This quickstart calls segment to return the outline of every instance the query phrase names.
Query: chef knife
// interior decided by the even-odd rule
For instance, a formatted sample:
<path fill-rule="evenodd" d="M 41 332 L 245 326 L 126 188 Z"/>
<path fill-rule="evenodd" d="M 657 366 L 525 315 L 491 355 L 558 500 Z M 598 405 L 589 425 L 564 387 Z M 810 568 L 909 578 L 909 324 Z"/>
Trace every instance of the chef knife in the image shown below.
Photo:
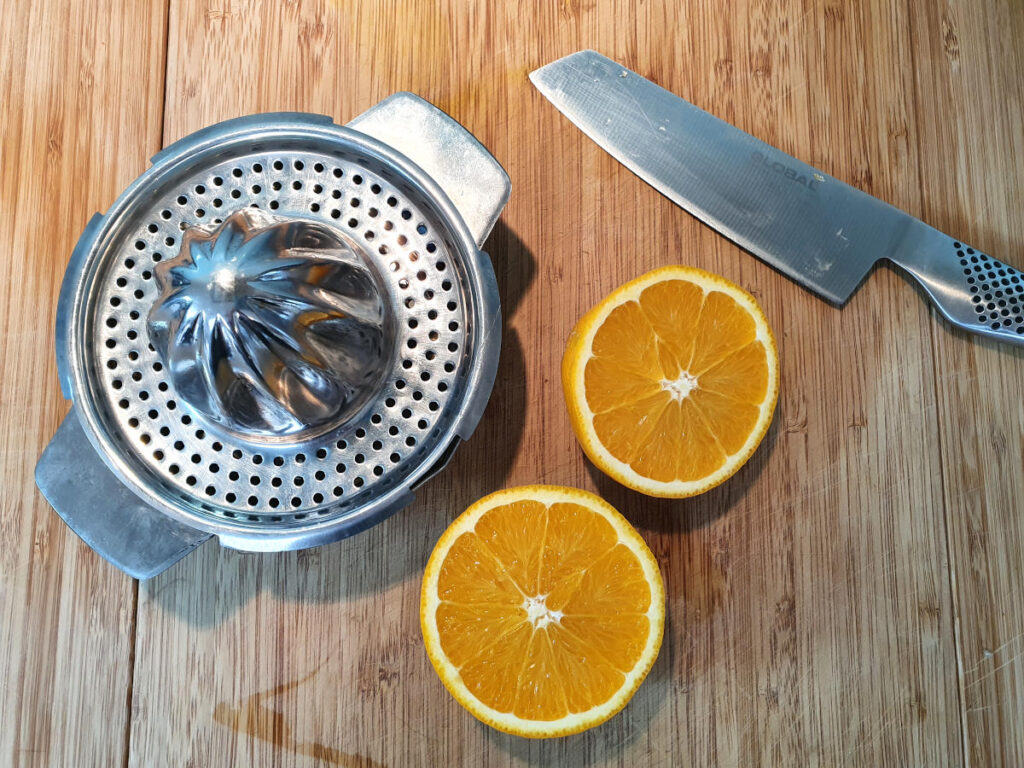
<path fill-rule="evenodd" d="M 846 302 L 878 259 L 888 259 L 916 278 L 944 316 L 959 327 L 983 335 L 1024 345 L 1024 276 L 1016 270 L 931 227 L 921 221 L 778 150 L 702 110 L 594 51 L 584 50 L 562 58 L 531 73 L 531 81 L 571 122 L 637 175 L 694 216 L 820 296 L 839 306 Z"/>

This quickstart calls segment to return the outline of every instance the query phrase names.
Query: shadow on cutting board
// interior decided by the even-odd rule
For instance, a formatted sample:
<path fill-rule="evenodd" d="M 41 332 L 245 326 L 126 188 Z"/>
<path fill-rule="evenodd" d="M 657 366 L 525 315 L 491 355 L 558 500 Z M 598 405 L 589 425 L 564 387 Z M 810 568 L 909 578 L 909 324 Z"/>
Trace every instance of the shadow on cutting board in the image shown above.
<path fill-rule="evenodd" d="M 507 324 L 536 275 L 536 259 L 514 232 L 499 221 L 485 246 L 494 263 L 501 300 L 504 328 L 499 366 L 489 404 L 472 438 L 457 451 L 451 465 L 417 491 L 416 502 L 369 530 L 331 545 L 297 552 L 252 554 L 229 551 L 212 539 L 162 575 L 141 585 L 142 597 L 197 627 L 213 627 L 227 619 L 262 590 L 290 602 L 331 603 L 375 595 L 420 574 L 434 545 L 453 518 L 479 497 L 502 486 L 521 442 L 527 405 L 526 376 L 522 342 Z"/>

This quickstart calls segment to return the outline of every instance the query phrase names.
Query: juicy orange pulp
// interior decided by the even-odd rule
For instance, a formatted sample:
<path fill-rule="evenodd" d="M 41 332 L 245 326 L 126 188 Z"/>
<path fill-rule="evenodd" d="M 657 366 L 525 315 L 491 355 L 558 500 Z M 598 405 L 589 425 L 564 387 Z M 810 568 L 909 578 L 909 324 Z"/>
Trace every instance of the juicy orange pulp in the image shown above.
<path fill-rule="evenodd" d="M 439 542 L 425 578 L 423 620 L 428 653 L 431 649 L 434 620 L 442 658 L 430 657 L 447 687 L 473 714 L 503 730 L 524 735 L 556 735 L 589 727 L 619 711 L 645 676 L 660 644 L 665 599 L 656 564 L 639 535 L 605 501 L 581 491 L 567 490 L 587 500 L 576 504 L 571 497 L 543 498 L 558 490 L 534 485 L 536 498 L 513 500 L 490 507 L 446 547 L 445 537 Z M 436 608 L 432 608 L 432 566 L 436 557 L 443 557 L 436 572 Z M 595 501 L 616 516 L 616 526 L 592 508 Z M 559 733 L 545 731 L 544 723 L 558 723 Z M 648 559 L 646 569 L 637 554 Z"/>
<path fill-rule="evenodd" d="M 669 280 L 648 286 L 636 300 L 615 307 L 595 334 L 591 357 L 585 368 L 586 397 L 597 436 L 613 456 L 656 481 L 693 480 L 707 476 L 724 465 L 730 455 L 740 450 L 757 423 L 768 386 L 769 372 L 765 345 L 756 338 L 756 326 L 750 314 L 731 297 L 721 292 L 704 293 L 699 285 L 681 280 Z"/>

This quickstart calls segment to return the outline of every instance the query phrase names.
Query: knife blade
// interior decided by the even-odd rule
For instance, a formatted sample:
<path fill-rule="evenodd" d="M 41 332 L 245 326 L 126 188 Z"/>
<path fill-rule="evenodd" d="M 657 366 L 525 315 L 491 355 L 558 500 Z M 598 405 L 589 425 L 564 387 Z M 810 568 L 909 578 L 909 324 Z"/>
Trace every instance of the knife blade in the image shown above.
<path fill-rule="evenodd" d="M 632 171 L 691 214 L 824 299 L 842 306 L 878 260 L 888 259 L 915 277 L 947 320 L 972 332 L 1024 345 L 1024 280 L 1018 271 L 933 228 L 897 208 L 844 183 L 730 125 L 602 55 L 588 50 L 571 54 L 529 74 L 537 89 L 582 131 Z"/>

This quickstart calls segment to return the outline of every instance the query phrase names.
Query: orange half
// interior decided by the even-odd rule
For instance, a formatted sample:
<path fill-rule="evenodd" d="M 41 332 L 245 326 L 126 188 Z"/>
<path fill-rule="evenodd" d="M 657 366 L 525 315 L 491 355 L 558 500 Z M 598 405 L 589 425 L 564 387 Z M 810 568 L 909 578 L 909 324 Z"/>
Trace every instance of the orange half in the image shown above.
<path fill-rule="evenodd" d="M 596 495 L 567 487 L 526 486 L 497 492 L 476 502 L 451 524 L 434 548 L 425 571 L 421 599 L 421 626 L 429 658 L 449 692 L 476 717 L 499 730 L 526 737 L 553 737 L 579 732 L 607 720 L 625 705 L 646 676 L 660 649 L 664 623 L 665 596 L 658 565 L 643 539 L 616 510 Z"/>
<path fill-rule="evenodd" d="M 671 266 L 652 271 L 618 288 L 583 317 L 570 336 L 562 362 L 562 382 L 573 428 L 585 452 L 598 468 L 624 485 L 656 497 L 685 497 L 704 492 L 726 480 L 747 461 L 764 436 L 771 422 L 778 394 L 778 356 L 775 341 L 764 313 L 750 294 L 721 277 L 695 268 Z"/>

